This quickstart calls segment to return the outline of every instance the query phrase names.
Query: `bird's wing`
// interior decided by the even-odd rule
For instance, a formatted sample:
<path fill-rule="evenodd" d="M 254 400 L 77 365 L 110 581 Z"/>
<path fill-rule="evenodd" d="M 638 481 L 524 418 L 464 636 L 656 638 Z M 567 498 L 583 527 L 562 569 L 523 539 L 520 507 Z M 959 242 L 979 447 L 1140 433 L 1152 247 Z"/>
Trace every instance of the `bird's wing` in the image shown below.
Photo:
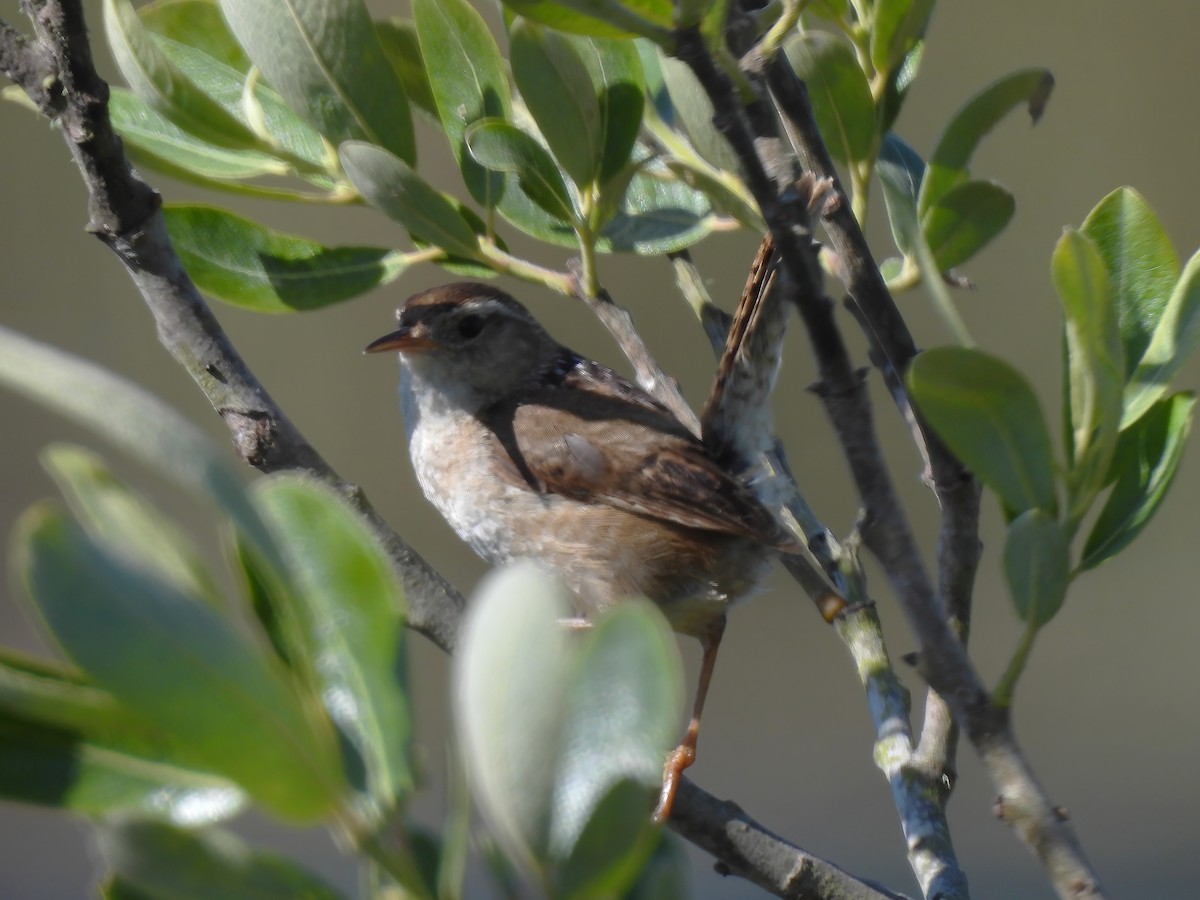
<path fill-rule="evenodd" d="M 521 479 L 539 492 L 556 494 L 584 502 L 604 504 L 648 517 L 703 530 L 742 535 L 772 546 L 793 547 L 795 543 L 751 492 L 728 473 L 668 411 L 634 385 L 596 364 L 584 363 L 559 384 L 533 392 L 522 404 L 491 410 L 485 421 L 507 451 L 502 475 Z"/>

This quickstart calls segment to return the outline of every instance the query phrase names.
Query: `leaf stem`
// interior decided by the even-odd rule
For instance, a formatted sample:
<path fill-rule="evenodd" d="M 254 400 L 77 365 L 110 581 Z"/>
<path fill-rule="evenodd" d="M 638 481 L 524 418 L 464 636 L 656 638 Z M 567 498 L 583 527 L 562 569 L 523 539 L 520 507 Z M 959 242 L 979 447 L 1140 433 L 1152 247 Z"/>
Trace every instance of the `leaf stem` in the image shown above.
<path fill-rule="evenodd" d="M 1010 707 L 1017 682 L 1025 667 L 1035 639 L 1040 628 L 1031 620 L 1027 626 L 1005 672 L 992 693 L 992 701 L 995 706 L 1006 709 Z"/>

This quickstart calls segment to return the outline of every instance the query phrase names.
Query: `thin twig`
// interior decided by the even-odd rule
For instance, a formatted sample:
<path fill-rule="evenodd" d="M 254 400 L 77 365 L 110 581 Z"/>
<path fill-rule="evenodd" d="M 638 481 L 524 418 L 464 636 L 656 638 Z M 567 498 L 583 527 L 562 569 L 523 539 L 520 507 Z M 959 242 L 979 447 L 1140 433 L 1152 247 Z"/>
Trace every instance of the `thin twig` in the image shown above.
<path fill-rule="evenodd" d="M 776 896 L 800 900 L 905 900 L 904 896 L 854 877 L 830 863 L 808 853 L 767 830 L 748 816 L 734 803 L 717 799 L 684 778 L 678 791 L 669 825 L 674 831 L 721 860 L 718 871 L 743 877 Z"/>

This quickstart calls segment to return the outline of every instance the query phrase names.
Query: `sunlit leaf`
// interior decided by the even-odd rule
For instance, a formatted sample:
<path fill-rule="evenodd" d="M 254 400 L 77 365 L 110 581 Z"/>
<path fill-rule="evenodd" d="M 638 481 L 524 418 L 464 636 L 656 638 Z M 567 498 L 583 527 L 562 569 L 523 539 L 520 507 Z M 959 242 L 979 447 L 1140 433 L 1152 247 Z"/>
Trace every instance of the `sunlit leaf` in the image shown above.
<path fill-rule="evenodd" d="M 918 409 L 953 452 L 989 487 L 998 493 L 1008 512 L 1014 516 L 1032 508 L 1052 512 L 1055 504 L 1054 469 L 1048 433 L 1039 405 L 1027 381 L 1006 362 L 975 349 L 962 347 L 939 347 L 923 352 L 910 367 L 907 384 Z"/>
<path fill-rule="evenodd" d="M 477 237 L 470 225 L 457 210 L 453 203 L 432 187 L 402 160 L 384 149 L 367 143 L 350 141 L 340 145 L 339 155 L 347 175 L 366 200 L 417 236 L 452 253 L 470 258 L 476 256 Z"/>
<path fill-rule="evenodd" d="M 1053 77 L 1045 69 L 1030 69 L 1011 74 L 1000 79 L 976 95 L 951 119 L 931 155 L 918 202 L 918 208 L 922 216 L 953 187 L 968 178 L 968 165 L 979 143 L 1004 116 L 1017 106 L 1025 104 L 1033 121 L 1039 120 L 1054 85 Z"/>
<path fill-rule="evenodd" d="M 572 200 L 558 167 L 547 151 L 534 138 L 507 122 L 495 118 L 479 120 L 467 130 L 465 141 L 473 158 L 480 164 L 491 170 L 515 175 L 523 192 L 542 209 L 557 219 L 569 223 L 574 221 L 576 214 Z"/>
<path fill-rule="evenodd" d="M 358 296 L 397 278 L 407 268 L 404 255 L 383 248 L 361 247 L 328 247 L 307 238 L 276 231 L 218 207 L 195 205 L 168 205 L 163 209 L 172 242 L 191 278 L 204 293 L 234 305 L 260 312 L 277 313 L 317 309 Z"/>
<path fill-rule="evenodd" d="M 1191 428 L 1196 398 L 1191 392 L 1182 392 L 1158 401 L 1140 419 L 1121 434 L 1111 465 L 1116 482 L 1085 543 L 1081 564 L 1083 568 L 1092 568 L 1115 555 L 1138 536 L 1159 508 L 1174 478 Z"/>
<path fill-rule="evenodd" d="M 1171 380 L 1191 355 L 1200 339 L 1200 252 L 1187 262 L 1170 296 L 1144 353 L 1129 379 L 1125 395 L 1125 411 L 1122 428 L 1138 420 L 1169 389 Z"/>
<path fill-rule="evenodd" d="M 1124 348 L 1125 375 L 1131 375 L 1144 354 L 1180 275 L 1178 259 L 1160 221 L 1141 195 L 1131 188 L 1122 187 L 1106 196 L 1089 214 L 1080 230 L 1096 245 L 1107 268 L 1117 311 Z"/>
<path fill-rule="evenodd" d="M 413 13 L 421 51 L 443 130 L 449 141 L 471 196 L 484 207 L 492 207 L 498 202 L 504 186 L 503 177 L 480 166 L 467 151 L 464 133 L 474 122 L 490 117 L 511 119 L 511 99 L 505 63 L 494 38 L 479 12 L 466 0 L 414 0 Z"/>
<path fill-rule="evenodd" d="M 363 0 L 220 0 L 221 8 L 235 36 L 259 70 L 292 108 L 302 114 L 335 146 L 346 140 L 364 140 L 384 148 L 411 164 L 415 158 L 415 145 L 410 111 L 400 81 L 382 49 Z"/>

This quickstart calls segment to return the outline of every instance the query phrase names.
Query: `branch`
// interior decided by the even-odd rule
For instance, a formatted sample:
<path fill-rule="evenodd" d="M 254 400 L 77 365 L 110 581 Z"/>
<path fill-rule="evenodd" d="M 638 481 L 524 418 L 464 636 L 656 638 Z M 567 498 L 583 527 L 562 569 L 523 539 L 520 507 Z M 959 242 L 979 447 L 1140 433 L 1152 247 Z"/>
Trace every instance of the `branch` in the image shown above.
<path fill-rule="evenodd" d="M 1033 851 L 1062 897 L 1101 896 L 1098 880 L 1065 816 L 1054 808 L 1024 759 L 1012 733 L 1006 710 L 996 708 L 949 622 L 949 612 L 925 573 L 914 537 L 902 511 L 875 438 L 862 373 L 854 370 L 823 294 L 815 260 L 804 215 L 783 192 L 777 191 L 766 171 L 780 172 L 779 160 L 762 161 L 755 143 L 771 149 L 775 142 L 750 131 L 730 82 L 715 66 L 698 28 L 676 31 L 676 55 L 691 67 L 714 105 L 714 123 L 738 155 L 747 182 L 776 241 L 785 270 L 791 278 L 822 379 L 818 389 L 842 445 L 863 503 L 865 543 L 880 561 L 921 643 L 921 670 L 930 684 L 943 696 L 976 747 L 1001 794 L 998 810 Z M 883 285 L 863 242 L 843 247 L 850 288 L 866 288 L 856 297 L 869 321 L 878 323 L 873 340 L 889 354 L 897 382 L 901 371 L 893 364 L 910 359 L 916 350 Z M 779 75 L 783 62 L 751 57 L 744 64 L 753 71 L 764 72 L 773 91 L 786 94 L 787 119 L 813 122 L 803 87 L 789 69 L 786 81 Z M 748 111 L 760 129 L 764 120 L 760 109 Z M 840 229 L 844 236 L 858 230 L 855 222 Z M 833 204 L 826 218 L 837 220 L 838 204 Z M 815 174 L 832 176 L 832 168 Z M 813 128 L 815 146 L 822 143 Z"/>
<path fill-rule="evenodd" d="M 339 477 L 297 430 L 242 359 L 182 267 L 166 232 L 159 195 L 133 172 L 107 114 L 108 86 L 97 74 L 92 63 L 80 0 L 41 0 L 32 4 L 38 46 L 62 87 L 61 109 L 39 103 L 43 112 L 60 120 L 64 138 L 89 190 L 89 227 L 123 262 L 156 322 L 160 341 L 193 378 L 230 430 L 235 450 L 244 461 L 263 472 L 301 470 L 328 483 L 351 498 L 391 556 L 409 601 L 409 624 L 445 649 L 453 648 L 463 597 L 415 552 L 372 508 L 357 488 Z M 0 32 L 10 46 L 11 28 Z"/>
<path fill-rule="evenodd" d="M 745 814 L 735 803 L 718 800 L 685 778 L 681 783 L 668 827 L 719 859 L 718 871 L 743 877 L 776 896 L 801 900 L 905 900 L 904 896 L 855 878 L 832 864 L 810 854 L 770 832 Z"/>

